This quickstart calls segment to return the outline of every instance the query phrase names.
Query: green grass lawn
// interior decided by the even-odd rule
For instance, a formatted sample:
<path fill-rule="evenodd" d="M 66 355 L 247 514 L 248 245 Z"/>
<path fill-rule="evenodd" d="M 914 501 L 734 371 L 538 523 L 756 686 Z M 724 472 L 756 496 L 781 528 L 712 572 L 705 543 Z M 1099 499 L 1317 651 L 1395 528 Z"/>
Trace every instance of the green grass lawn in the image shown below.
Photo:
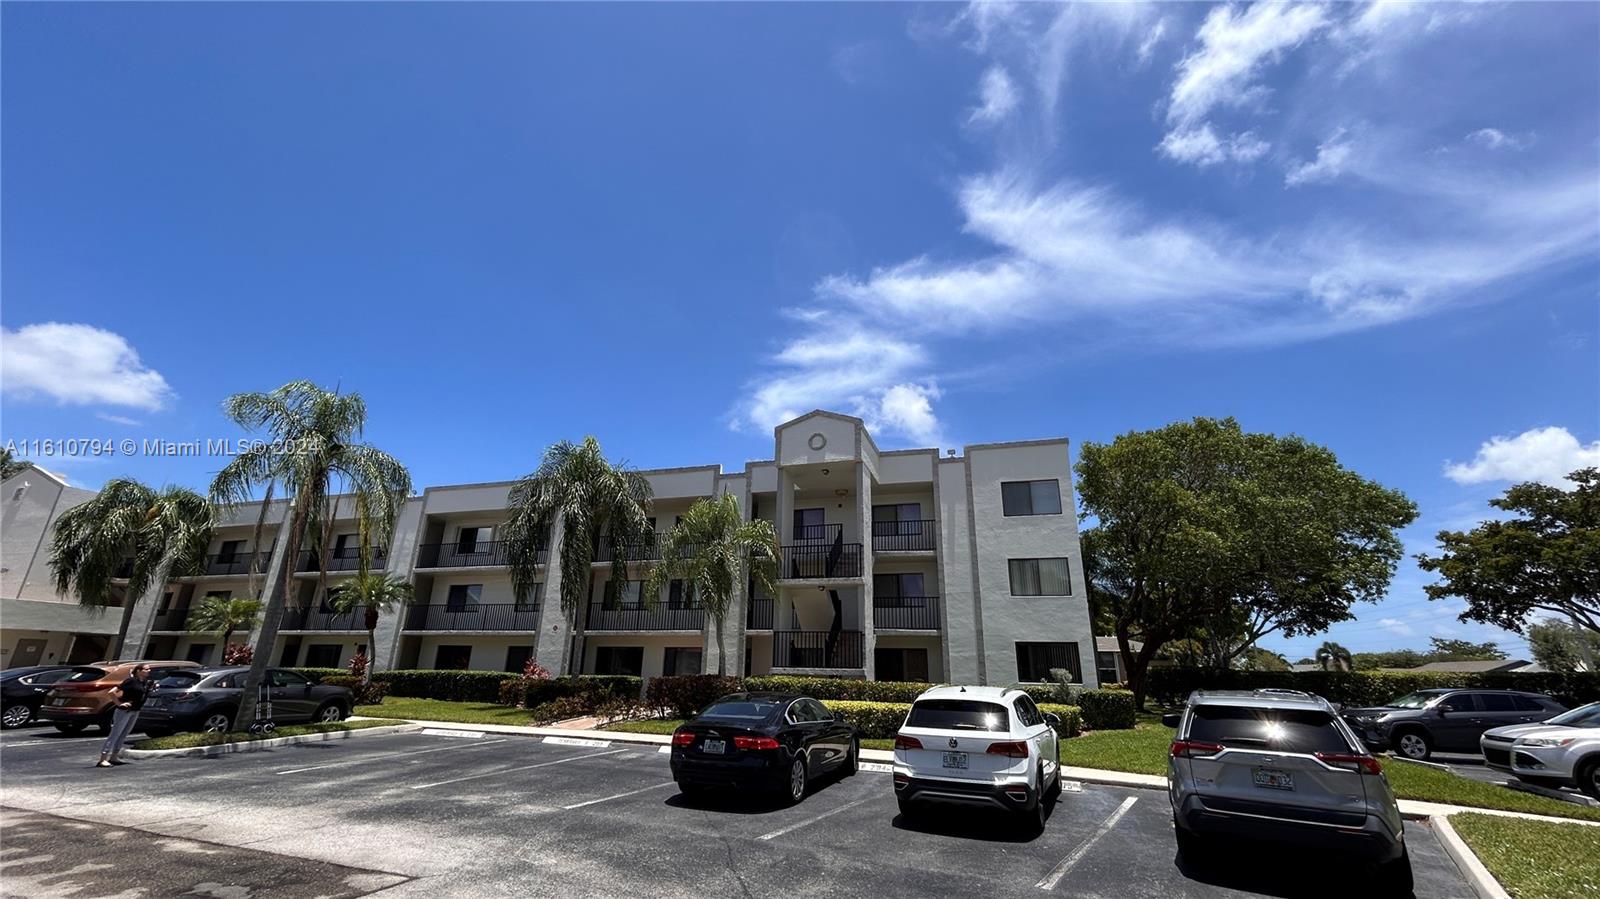
<path fill-rule="evenodd" d="M 532 716 L 528 711 L 492 703 L 460 702 L 404 697 L 384 697 L 381 704 L 355 706 L 354 714 L 368 717 L 410 719 L 464 723 L 527 726 L 532 725 Z"/>
<path fill-rule="evenodd" d="M 1500 883 L 1515 899 L 1583 899 L 1600 895 L 1600 827 L 1530 821 L 1477 814 L 1461 814 L 1450 817 L 1450 823 Z"/>
<path fill-rule="evenodd" d="M 353 721 L 280 727 L 270 734 L 259 736 L 244 732 L 234 732 L 225 734 L 207 733 L 184 733 L 143 740 L 135 744 L 130 744 L 129 748 L 143 750 L 181 749 L 274 738 L 337 731 L 348 731 L 380 726 L 393 726 L 393 721 Z"/>
<path fill-rule="evenodd" d="M 684 719 L 646 719 L 618 722 L 601 727 L 600 729 L 620 732 L 670 735 L 679 726 L 683 723 Z"/>
<path fill-rule="evenodd" d="M 1395 794 L 1399 798 L 1594 820 L 1600 820 L 1600 810 L 1550 799 L 1468 779 L 1440 769 L 1384 758 L 1383 765 Z M 1173 730 L 1146 718 L 1132 730 L 1111 730 L 1090 732 L 1076 738 L 1061 741 L 1059 757 L 1064 765 L 1156 775 L 1165 775 Z"/>

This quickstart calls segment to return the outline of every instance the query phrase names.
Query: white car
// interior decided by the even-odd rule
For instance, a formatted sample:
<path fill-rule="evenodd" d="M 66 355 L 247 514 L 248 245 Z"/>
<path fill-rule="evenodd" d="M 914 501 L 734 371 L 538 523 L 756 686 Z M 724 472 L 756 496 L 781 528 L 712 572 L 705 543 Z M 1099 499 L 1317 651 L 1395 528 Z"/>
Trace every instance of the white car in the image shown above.
<path fill-rule="evenodd" d="M 1042 830 L 1047 813 L 1046 797 L 1061 791 L 1055 716 L 1041 712 L 1027 692 L 1012 688 L 943 685 L 924 692 L 916 700 L 895 738 L 893 781 L 901 815 L 911 818 L 919 808 L 932 805 L 997 807 L 1017 815 L 1031 830 Z"/>
<path fill-rule="evenodd" d="M 1488 766 L 1507 772 L 1528 783 L 1547 786 L 1575 786 L 1589 796 L 1600 800 L 1600 701 L 1574 709 L 1539 723 L 1507 726 L 1488 730 L 1480 737 L 1480 746 Z"/>

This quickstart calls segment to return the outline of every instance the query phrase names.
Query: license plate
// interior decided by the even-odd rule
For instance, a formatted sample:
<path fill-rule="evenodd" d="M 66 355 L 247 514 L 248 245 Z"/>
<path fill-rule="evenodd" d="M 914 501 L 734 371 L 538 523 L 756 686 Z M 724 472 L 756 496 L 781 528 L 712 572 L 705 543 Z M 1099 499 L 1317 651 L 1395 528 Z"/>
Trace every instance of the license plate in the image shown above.
<path fill-rule="evenodd" d="M 968 753 L 964 752 L 945 752 L 943 755 L 943 768 L 967 769 L 969 766 L 969 760 Z"/>
<path fill-rule="evenodd" d="M 723 754 L 725 751 L 725 740 L 706 740 L 702 742 L 701 751 L 710 754 Z"/>
<path fill-rule="evenodd" d="M 56 698 L 51 701 L 52 706 L 63 706 L 67 704 L 67 699 L 63 698 Z"/>
<path fill-rule="evenodd" d="M 1293 778 L 1292 773 L 1278 769 L 1260 768 L 1254 768 L 1253 773 L 1254 782 L 1257 787 L 1282 790 L 1294 790 Z"/>

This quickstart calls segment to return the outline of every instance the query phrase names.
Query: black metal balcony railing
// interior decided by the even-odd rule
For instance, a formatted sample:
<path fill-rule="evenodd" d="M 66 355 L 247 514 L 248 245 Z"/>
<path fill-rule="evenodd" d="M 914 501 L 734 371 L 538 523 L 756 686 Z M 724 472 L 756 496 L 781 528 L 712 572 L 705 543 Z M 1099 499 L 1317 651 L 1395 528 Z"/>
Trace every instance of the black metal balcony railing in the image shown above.
<path fill-rule="evenodd" d="M 644 630 L 701 630 L 705 622 L 705 611 L 703 607 L 671 607 L 667 604 L 660 604 L 653 611 L 640 604 L 625 604 L 609 607 L 599 603 L 589 605 L 585 628 L 590 631 Z"/>
<path fill-rule="evenodd" d="M 342 631 L 364 631 L 366 627 L 366 618 L 365 609 L 355 609 L 345 612 L 335 612 L 317 607 L 301 607 L 289 606 L 284 609 L 280 624 L 280 630 L 319 630 Z"/>
<path fill-rule="evenodd" d="M 843 540 L 843 525 L 838 523 L 831 524 L 794 525 L 792 539 L 796 543 L 830 543 Z"/>
<path fill-rule="evenodd" d="M 327 555 L 326 566 L 320 570 L 330 572 L 353 571 L 360 568 L 359 550 L 354 547 L 330 551 Z M 322 562 L 320 552 L 313 550 L 306 550 L 301 553 L 298 572 L 314 572 L 319 570 L 319 566 Z M 373 548 L 368 566 L 373 570 L 382 570 L 386 564 L 386 548 Z"/>
<path fill-rule="evenodd" d="M 937 630 L 939 626 L 938 596 L 886 597 L 874 596 L 873 609 L 874 625 L 878 629 Z"/>
<path fill-rule="evenodd" d="M 504 566 L 509 564 L 508 541 L 457 542 L 424 544 L 420 546 L 417 567 L 422 568 L 471 567 L 486 566 Z M 548 546 L 539 546 L 536 550 L 536 564 L 545 564 L 548 560 Z"/>
<path fill-rule="evenodd" d="M 836 669 L 858 669 L 863 667 L 863 633 L 854 631 L 774 631 L 773 636 L 773 668 Z"/>
<path fill-rule="evenodd" d="M 203 575 L 247 575 L 251 573 L 253 565 L 256 573 L 265 574 L 270 566 L 271 552 L 239 553 L 207 555 L 196 574 Z"/>
<path fill-rule="evenodd" d="M 861 577 L 863 569 L 861 543 L 835 543 L 829 544 L 801 544 L 782 547 L 778 574 L 780 579 L 816 579 Z"/>
<path fill-rule="evenodd" d="M 189 606 L 179 608 L 171 608 L 157 612 L 151 628 L 155 631 L 186 631 L 186 622 L 189 611 Z"/>
<path fill-rule="evenodd" d="M 405 625 L 407 630 L 422 631 L 476 630 L 487 631 L 537 631 L 539 627 L 539 604 L 511 604 L 415 605 L 407 609 Z"/>
<path fill-rule="evenodd" d="M 749 601 L 747 608 L 747 629 L 760 630 L 769 630 L 773 628 L 774 614 L 774 601 L 767 598 L 757 598 Z"/>
<path fill-rule="evenodd" d="M 936 547 L 937 533 L 934 520 L 907 520 L 888 522 L 873 522 L 871 526 L 873 550 L 878 551 L 933 551 Z"/>

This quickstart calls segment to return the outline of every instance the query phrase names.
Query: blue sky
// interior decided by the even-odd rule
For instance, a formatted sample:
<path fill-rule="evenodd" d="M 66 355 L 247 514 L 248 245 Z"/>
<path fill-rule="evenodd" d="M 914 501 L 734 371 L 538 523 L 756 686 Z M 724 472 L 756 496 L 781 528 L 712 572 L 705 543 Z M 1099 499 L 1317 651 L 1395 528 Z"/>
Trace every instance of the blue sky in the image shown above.
<path fill-rule="evenodd" d="M 767 457 L 774 422 L 818 405 L 864 415 L 885 447 L 1067 435 L 1081 443 L 1196 415 L 1236 415 L 1248 429 L 1303 434 L 1422 506 L 1407 547 L 1425 551 L 1436 529 L 1469 525 L 1506 484 L 1600 462 L 1600 76 L 1600 8 L 1590 4 L 1089 5 L 1085 6 L 744 5 L 8 4 L 3 8 L 3 439 L 238 437 L 217 411 L 223 396 L 303 377 L 363 393 L 370 407 L 369 439 L 405 459 L 420 485 L 515 478 L 553 441 L 595 433 L 611 453 L 644 468 Z M 1509 635 L 1459 623 L 1420 592 L 1427 578 L 1405 563 L 1388 598 L 1330 634 L 1355 649 L 1426 645 L 1428 635 Z M 218 461 L 129 457 L 40 460 L 84 486 L 120 475 L 203 486 Z M 1297 658 L 1323 638 L 1267 641 Z"/>

